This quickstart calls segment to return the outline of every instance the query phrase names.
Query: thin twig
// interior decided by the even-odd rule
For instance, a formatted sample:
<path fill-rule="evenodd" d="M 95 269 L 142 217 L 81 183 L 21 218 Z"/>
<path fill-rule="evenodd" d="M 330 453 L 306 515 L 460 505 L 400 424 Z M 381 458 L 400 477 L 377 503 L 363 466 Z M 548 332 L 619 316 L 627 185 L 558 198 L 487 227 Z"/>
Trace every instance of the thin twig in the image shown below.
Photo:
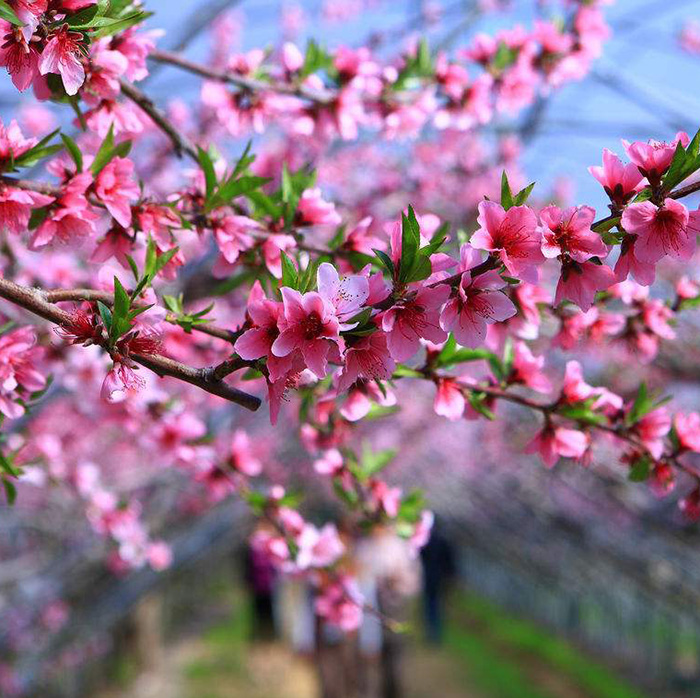
<path fill-rule="evenodd" d="M 195 368 L 161 355 L 130 355 L 135 362 L 161 376 L 169 376 L 190 384 L 253 411 L 260 407 L 261 401 L 258 397 L 246 393 L 235 388 L 220 380 L 212 380 L 212 368 Z M 46 299 L 44 291 L 19 285 L 6 279 L 0 278 L 0 297 L 44 319 L 61 326 L 69 325 L 72 319 L 71 314 L 61 309 Z"/>

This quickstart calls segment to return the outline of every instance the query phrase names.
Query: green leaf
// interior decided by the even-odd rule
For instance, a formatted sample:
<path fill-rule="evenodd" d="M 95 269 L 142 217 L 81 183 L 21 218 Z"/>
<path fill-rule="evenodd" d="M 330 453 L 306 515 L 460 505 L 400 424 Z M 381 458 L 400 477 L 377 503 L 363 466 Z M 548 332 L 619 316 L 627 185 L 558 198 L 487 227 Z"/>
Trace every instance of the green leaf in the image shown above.
<path fill-rule="evenodd" d="M 647 480 L 651 474 L 652 464 L 651 458 L 647 455 L 644 455 L 636 460 L 632 465 L 629 474 L 628 479 L 633 482 L 643 482 Z"/>
<path fill-rule="evenodd" d="M 25 25 L 19 18 L 11 6 L 4 0 L 0 0 L 0 18 L 16 26 L 21 27 Z"/>
<path fill-rule="evenodd" d="M 81 173 L 83 169 L 83 158 L 80 149 L 74 140 L 66 134 L 61 133 L 61 138 L 69 154 L 75 163 L 77 172 Z"/>
<path fill-rule="evenodd" d="M 402 213 L 402 246 L 399 271 L 399 281 L 405 283 L 410 282 L 420 247 L 420 228 L 413 209 L 410 205 L 408 211 L 408 215 Z"/>
<path fill-rule="evenodd" d="M 217 179 L 213 162 L 209 154 L 205 150 L 198 146 L 198 161 L 205 177 L 205 188 L 207 201 L 210 199 L 217 185 Z"/>
<path fill-rule="evenodd" d="M 281 286 L 285 286 L 294 289 L 298 289 L 298 273 L 294 264 L 286 253 L 282 250 L 281 254 L 282 272 L 282 278 L 280 284 Z"/>
<path fill-rule="evenodd" d="M 502 173 L 501 184 L 501 204 L 505 210 L 509 209 L 514 205 L 513 196 L 505 169 Z"/>
<path fill-rule="evenodd" d="M 424 378 L 424 374 L 416 370 L 401 364 L 398 364 L 394 370 L 393 377 L 399 378 L 401 377 Z"/>
<path fill-rule="evenodd" d="M 698 130 L 688 147 L 684 148 L 679 140 L 672 162 L 669 169 L 662 180 L 665 189 L 668 193 L 675 187 L 690 176 L 700 168 L 700 130 Z"/>
<path fill-rule="evenodd" d="M 100 146 L 91 165 L 90 170 L 96 177 L 102 169 L 108 164 L 111 159 L 114 146 L 114 138 L 113 125 L 111 125 L 107 135 Z"/>
<path fill-rule="evenodd" d="M 468 400 L 473 409 L 491 421 L 495 421 L 495 415 L 486 405 L 487 396 L 483 393 L 476 391 L 468 391 L 467 396 Z"/>
<path fill-rule="evenodd" d="M 383 266 L 388 270 L 392 278 L 395 278 L 396 269 L 392 260 L 386 253 L 382 251 L 377 249 L 373 249 L 374 253 L 380 261 Z"/>
<path fill-rule="evenodd" d="M 112 314 L 110 308 L 101 301 L 97 301 L 98 309 L 104 325 L 108 332 L 111 334 L 112 322 Z"/>
<path fill-rule="evenodd" d="M 16 501 L 17 495 L 17 491 L 15 485 L 10 480 L 6 478 L 2 478 L 2 482 L 5 492 L 7 501 L 10 506 L 14 505 Z M 2 14 L 0 11 L 0 17 Z"/>
<path fill-rule="evenodd" d="M 534 188 L 536 183 L 533 182 L 523 189 L 514 197 L 513 201 L 515 206 L 520 206 L 525 204 Z"/>

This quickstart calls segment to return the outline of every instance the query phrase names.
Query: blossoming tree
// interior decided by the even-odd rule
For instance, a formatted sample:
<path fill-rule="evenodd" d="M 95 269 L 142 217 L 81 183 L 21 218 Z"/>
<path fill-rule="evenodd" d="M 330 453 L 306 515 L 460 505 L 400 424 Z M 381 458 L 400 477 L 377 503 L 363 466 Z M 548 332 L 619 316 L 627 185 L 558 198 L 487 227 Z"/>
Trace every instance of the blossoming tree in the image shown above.
<path fill-rule="evenodd" d="M 700 186 L 691 179 L 700 167 L 700 135 L 675 134 L 666 142 L 622 142 L 625 159 L 607 150 L 590 170 L 610 201 L 605 213 L 527 187 L 517 164 L 518 142 L 508 134 L 489 146 L 478 135 L 500 115 L 517 113 L 553 90 L 585 76 L 610 34 L 598 0 L 560 2 L 562 21 L 540 19 L 531 27 L 480 35 L 453 57 L 419 40 L 385 60 L 366 47 L 327 50 L 315 42 L 235 54 L 227 41 L 232 27 L 221 21 L 210 60 L 202 63 L 156 48 L 156 33 L 142 29 L 147 9 L 130 0 L 0 0 L 3 40 L 0 59 L 17 91 L 33 91 L 37 104 L 0 128 L 0 222 L 3 228 L 0 410 L 4 435 L 0 474 L 8 503 L 25 499 L 37 518 L 52 489 L 80 505 L 114 572 L 147 564 L 162 570 L 170 559 L 167 542 L 152 538 L 141 518 L 143 487 L 165 469 L 178 469 L 190 482 L 187 505 L 194 512 L 237 493 L 263 523 L 252 539 L 281 570 L 309 576 L 317 591 L 316 613 L 351 632 L 370 609 L 358 591 L 344 557 L 346 546 L 333 523 L 311 524 L 272 451 L 244 429 L 243 411 L 269 410 L 268 435 L 298 433 L 314 468 L 361 530 L 387 525 L 417 550 L 427 541 L 433 517 L 422 494 L 385 479 L 383 471 L 397 453 L 357 445 L 364 421 L 380 418 L 388 430 L 414 382 L 433 386 L 435 413 L 449 420 L 497 420 L 501 403 L 516 403 L 534 416 L 529 451 L 551 468 L 562 458 L 595 465 L 597 450 L 613 451 L 628 476 L 666 494 L 680 481 L 680 507 L 690 519 L 700 518 L 700 414 L 676 412 L 642 383 L 626 394 L 587 383 L 581 362 L 571 357 L 555 382 L 548 368 L 557 350 L 569 352 L 585 343 L 624 350 L 640 367 L 655 357 L 662 341 L 675 339 L 674 321 L 700 301 L 692 270 L 700 213 L 684 203 Z M 167 65 L 202 78 L 200 105 L 156 104 L 141 86 L 154 65 Z M 75 119 L 69 127 L 52 131 L 41 101 L 60 103 Z M 410 163 L 380 144 L 410 142 Z M 657 276 L 674 284 L 673 298 L 654 293 Z M 234 424 L 220 418 L 227 401 L 237 410 Z M 265 132 L 257 159 L 247 138 Z M 356 145 L 335 152 L 337 142 Z"/>

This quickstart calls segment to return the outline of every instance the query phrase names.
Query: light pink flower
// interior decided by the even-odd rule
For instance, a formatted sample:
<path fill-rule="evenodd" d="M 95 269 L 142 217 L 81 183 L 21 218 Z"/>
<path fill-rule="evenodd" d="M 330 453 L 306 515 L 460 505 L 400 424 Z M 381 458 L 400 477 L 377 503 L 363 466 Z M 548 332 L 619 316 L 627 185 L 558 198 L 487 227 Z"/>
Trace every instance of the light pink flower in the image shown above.
<path fill-rule="evenodd" d="M 314 470 L 321 475 L 335 476 L 342 472 L 344 466 L 342 454 L 337 449 L 333 448 L 324 452 L 321 458 L 317 459 L 314 463 Z"/>
<path fill-rule="evenodd" d="M 525 281 L 536 284 L 538 277 L 537 266 L 545 262 L 541 250 L 541 234 L 538 229 L 536 216 L 532 210 L 526 206 L 511 207 L 507 212 L 498 203 L 486 201 L 479 204 L 478 222 L 481 227 L 471 236 L 470 243 L 475 249 L 486 250 L 496 255 L 503 263 L 510 274 Z"/>
<path fill-rule="evenodd" d="M 634 254 L 638 260 L 652 264 L 658 262 L 663 256 L 668 255 L 684 260 L 690 259 L 696 250 L 696 233 L 688 228 L 689 216 L 687 208 L 680 202 L 667 198 L 662 206 L 658 207 L 650 201 L 632 204 L 626 208 L 622 216 L 622 225 L 628 233 L 637 235 Z"/>
<path fill-rule="evenodd" d="M 325 586 L 315 600 L 314 608 L 317 615 L 322 618 L 328 623 L 337 627 L 345 633 L 349 633 L 358 629 L 362 623 L 364 599 L 355 582 L 346 576 L 339 581 Z"/>
<path fill-rule="evenodd" d="M 547 426 L 535 436 L 525 449 L 525 453 L 538 453 L 547 467 L 552 468 L 561 457 L 579 459 L 583 457 L 590 443 L 590 437 L 585 433 L 578 430 L 562 427 Z"/>
<path fill-rule="evenodd" d="M 0 413 L 11 419 L 18 418 L 24 414 L 25 408 L 17 402 L 32 393 L 43 389 L 46 385 L 46 379 L 38 369 L 38 363 L 43 355 L 43 350 L 36 346 L 36 336 L 33 329 L 29 327 L 22 327 L 0 336 Z"/>
<path fill-rule="evenodd" d="M 124 158 L 116 157 L 99 173 L 94 185 L 95 194 L 106 207 L 109 212 L 122 227 L 127 228 L 131 225 L 132 218 L 131 203 L 140 197 L 140 189 L 134 177 L 134 165 L 132 161 Z"/>
<path fill-rule="evenodd" d="M 635 251 L 637 235 L 626 235 L 622 242 L 620 255 L 614 269 L 617 283 L 624 282 L 631 275 L 640 285 L 649 286 L 654 283 L 655 277 L 655 264 L 641 261 L 637 257 Z"/>
<path fill-rule="evenodd" d="M 469 270 L 479 263 L 478 253 L 465 243 L 461 250 L 461 258 L 460 271 L 464 271 L 456 294 L 446 304 L 440 316 L 440 327 L 447 332 L 453 332 L 457 342 L 466 347 L 475 348 L 483 343 L 486 337 L 487 325 L 504 321 L 516 314 L 517 309 L 510 299 L 501 291 L 507 284 L 494 269 L 472 278 Z"/>
<path fill-rule="evenodd" d="M 296 560 L 297 567 L 302 570 L 310 568 L 323 568 L 333 565 L 343 554 L 346 548 L 339 537 L 336 527 L 332 524 L 327 524 L 319 530 L 311 524 L 306 523 L 300 533 L 295 539 L 298 549 Z"/>
<path fill-rule="evenodd" d="M 259 231 L 263 228 L 258 222 L 246 216 L 238 215 L 227 215 L 215 221 L 213 225 L 214 237 L 222 255 L 228 264 L 234 264 L 238 259 L 240 253 L 251 248 L 255 242 L 251 234 Z"/>
<path fill-rule="evenodd" d="M 309 225 L 321 225 L 336 226 L 340 224 L 342 219 L 335 209 L 335 205 L 324 200 L 321 190 L 317 188 L 305 190 L 299 200 L 297 212 L 300 216 L 303 223 Z"/>
<path fill-rule="evenodd" d="M 341 330 L 352 329 L 356 324 L 347 324 L 349 320 L 358 314 L 369 296 L 369 282 L 367 276 L 355 275 L 341 278 L 333 265 L 328 263 L 323 263 L 318 267 L 317 278 L 318 292 L 335 310 L 335 315 L 341 323 Z"/>
<path fill-rule="evenodd" d="M 551 381 L 542 371 L 545 360 L 544 356 L 535 356 L 524 342 L 520 341 L 515 343 L 514 350 L 512 374 L 509 380 L 516 383 L 521 383 L 534 390 L 541 393 L 549 393 L 552 388 Z"/>
<path fill-rule="evenodd" d="M 61 75 L 65 90 L 68 95 L 75 95 L 85 80 L 85 72 L 81 58 L 81 45 L 84 35 L 69 30 L 68 25 L 64 25 L 51 38 L 41 53 L 39 64 L 39 70 L 42 76 L 51 73 Z"/>
<path fill-rule="evenodd" d="M 281 289 L 284 306 L 284 316 L 280 323 L 281 333 L 272 345 L 272 354 L 278 357 L 286 357 L 298 348 L 310 370 L 320 379 L 326 375 L 327 359 L 332 343 L 340 343 L 339 324 L 333 308 L 318 292 L 308 292 L 302 296 L 299 292 L 287 287 Z"/>
<path fill-rule="evenodd" d="M 700 453 L 700 414 L 693 412 L 687 414 L 680 412 L 674 416 L 674 426 L 681 447 L 688 450 Z"/>
<path fill-rule="evenodd" d="M 450 288 L 445 285 L 440 285 L 434 288 L 423 287 L 413 296 L 401 301 L 385 312 L 382 318 L 382 329 L 387 335 L 387 343 L 391 356 L 397 361 L 405 361 L 416 353 L 420 347 L 420 339 L 426 339 L 437 344 L 442 343 L 447 339 L 447 335 L 440 326 L 440 309 L 450 295 Z"/>
<path fill-rule="evenodd" d="M 229 464 L 234 470 L 250 477 L 258 477 L 262 472 L 262 464 L 258 458 L 254 455 L 253 446 L 248 435 L 245 431 L 238 429 L 234 433 L 230 449 L 230 453 Z"/>
<path fill-rule="evenodd" d="M 0 65 L 6 67 L 14 85 L 19 91 L 25 91 L 39 74 L 39 54 L 35 44 L 28 42 L 33 32 L 30 28 L 30 37 L 25 37 L 23 33 L 17 33 L 10 23 L 0 20 Z"/>
<path fill-rule="evenodd" d="M 115 362 L 112 369 L 106 375 L 101 388 L 101 397 L 108 402 L 113 403 L 122 402 L 137 393 L 144 388 L 145 384 L 144 379 L 137 375 L 133 368 L 121 362 Z"/>
<path fill-rule="evenodd" d="M 457 421 L 463 416 L 466 403 L 464 395 L 456 379 L 450 378 L 437 380 L 437 391 L 434 402 L 434 411 L 439 415 L 447 418 L 452 421 Z"/>

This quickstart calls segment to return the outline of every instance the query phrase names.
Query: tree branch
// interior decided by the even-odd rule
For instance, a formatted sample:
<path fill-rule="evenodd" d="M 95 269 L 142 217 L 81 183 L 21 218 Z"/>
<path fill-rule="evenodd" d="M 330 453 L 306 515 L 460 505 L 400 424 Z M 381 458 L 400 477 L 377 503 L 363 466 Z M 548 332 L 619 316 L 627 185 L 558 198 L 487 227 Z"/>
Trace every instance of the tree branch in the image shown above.
<path fill-rule="evenodd" d="M 137 88 L 122 78 L 120 84 L 122 93 L 139 106 L 168 137 L 172 143 L 177 155 L 181 157 L 184 153 L 193 159 L 198 162 L 198 155 L 196 146 L 172 124 L 159 108 L 157 108 L 151 99 Z"/>
<path fill-rule="evenodd" d="M 135 362 L 161 376 L 169 376 L 188 383 L 252 411 L 258 410 L 262 401 L 257 397 L 241 391 L 214 377 L 214 368 L 194 368 L 161 355 L 130 355 Z M 48 300 L 44 291 L 22 286 L 6 279 L 0 278 L 0 297 L 44 319 L 61 326 L 67 326 L 72 318 L 71 314 L 59 308 Z"/>

